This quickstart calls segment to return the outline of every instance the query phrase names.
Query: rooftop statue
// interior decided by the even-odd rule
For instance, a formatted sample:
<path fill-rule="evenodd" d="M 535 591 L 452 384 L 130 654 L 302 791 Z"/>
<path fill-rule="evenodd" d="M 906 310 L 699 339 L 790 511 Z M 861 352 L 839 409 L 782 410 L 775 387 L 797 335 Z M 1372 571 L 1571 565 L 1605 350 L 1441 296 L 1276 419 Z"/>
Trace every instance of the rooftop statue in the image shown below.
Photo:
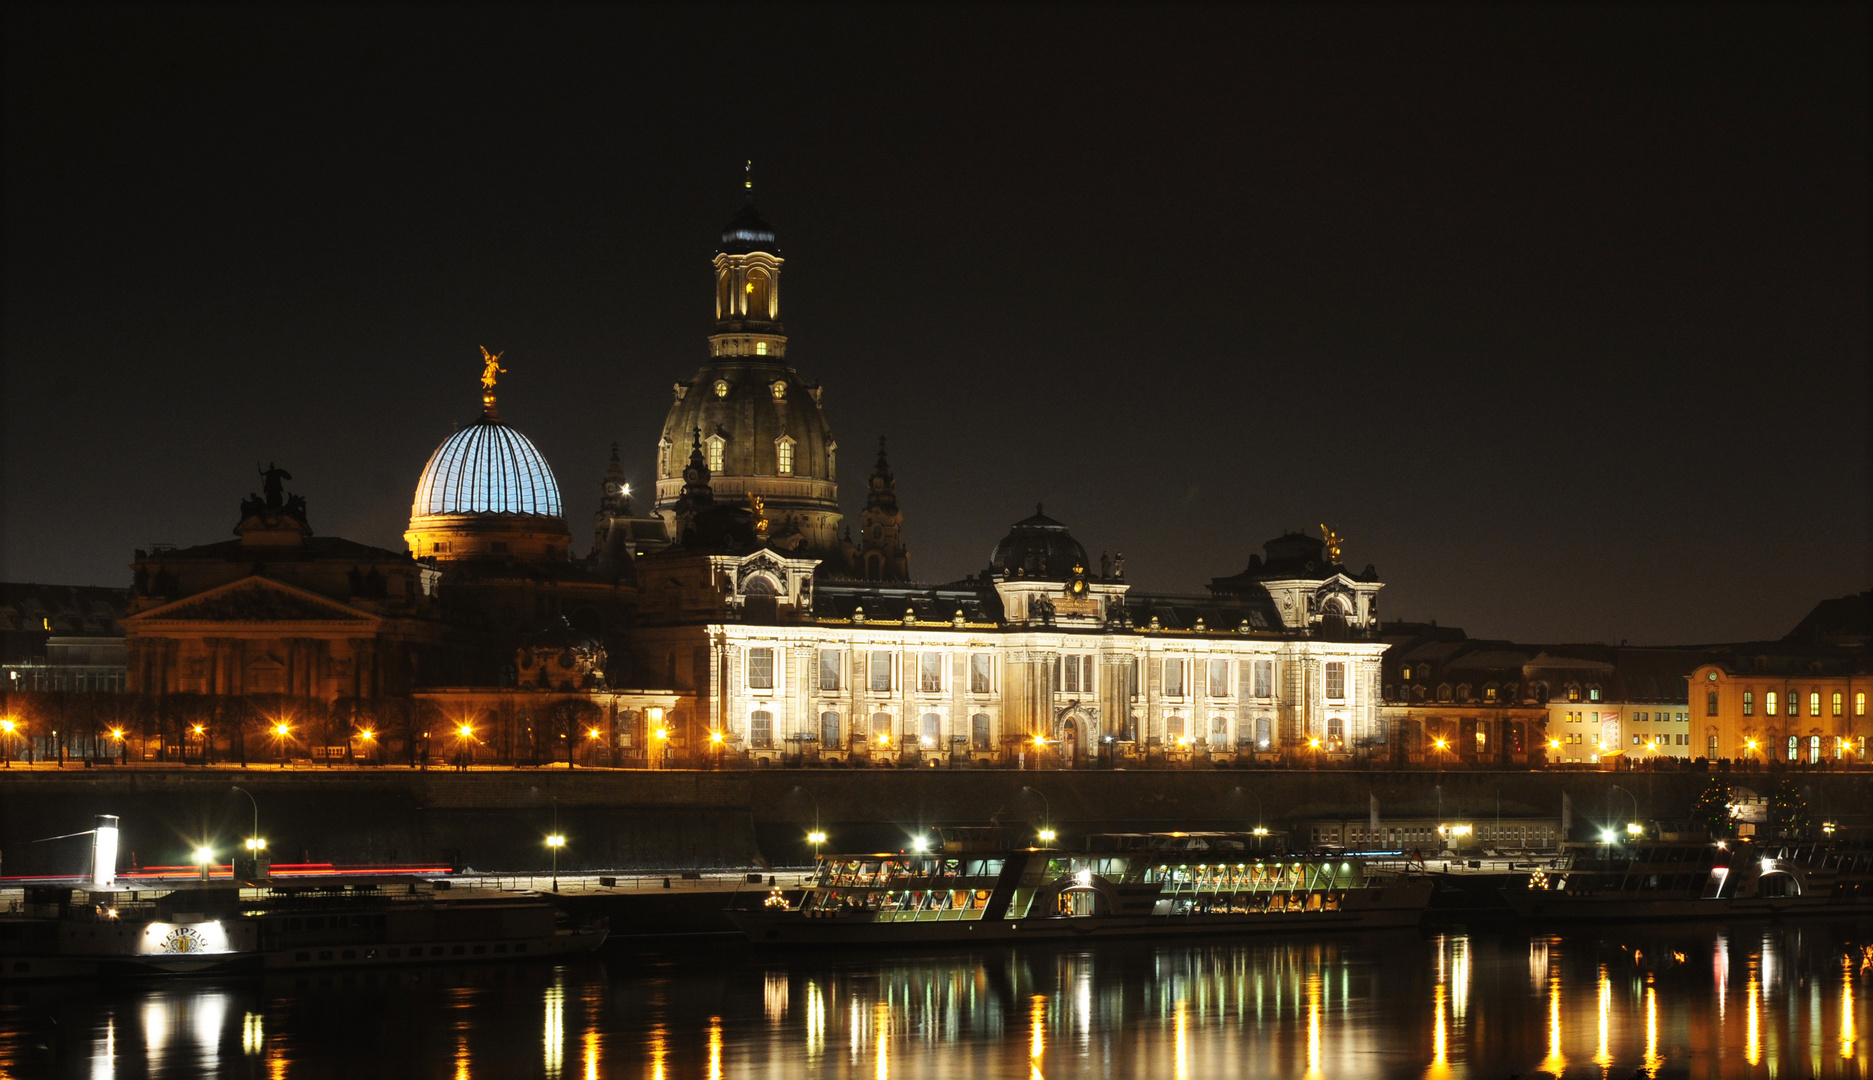
<path fill-rule="evenodd" d="M 263 489 L 266 508 L 280 508 L 284 503 L 283 481 L 292 479 L 291 473 L 270 463 L 263 469 L 256 467 L 263 479 Z"/>
<path fill-rule="evenodd" d="M 482 345 L 481 350 L 485 366 L 480 379 L 484 390 L 491 390 L 495 387 L 498 375 L 506 373 L 507 369 L 500 367 L 499 362 L 504 353 L 491 353 Z"/>
<path fill-rule="evenodd" d="M 1328 528 L 1324 523 L 1320 525 L 1325 542 L 1327 556 L 1330 562 L 1338 564 L 1341 554 L 1341 549 L 1345 538 Z"/>

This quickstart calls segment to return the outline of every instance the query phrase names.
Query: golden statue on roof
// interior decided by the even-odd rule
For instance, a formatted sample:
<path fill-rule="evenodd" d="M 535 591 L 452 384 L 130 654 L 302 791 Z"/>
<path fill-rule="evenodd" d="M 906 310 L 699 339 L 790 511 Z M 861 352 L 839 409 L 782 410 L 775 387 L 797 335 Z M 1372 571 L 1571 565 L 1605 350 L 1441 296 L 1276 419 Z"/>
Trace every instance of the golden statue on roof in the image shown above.
<path fill-rule="evenodd" d="M 1324 538 L 1328 559 L 1334 563 L 1338 563 L 1345 538 L 1338 534 L 1323 523 L 1320 527 Z"/>
<path fill-rule="evenodd" d="M 481 378 L 481 383 L 484 390 L 491 390 L 495 387 L 498 375 L 506 373 L 507 369 L 501 367 L 498 362 L 504 353 L 491 353 L 482 345 L 481 350 L 484 361 L 484 368 Z"/>
<path fill-rule="evenodd" d="M 748 496 L 750 507 L 751 521 L 756 538 L 765 542 L 771 524 L 766 516 L 763 496 L 750 492 Z"/>

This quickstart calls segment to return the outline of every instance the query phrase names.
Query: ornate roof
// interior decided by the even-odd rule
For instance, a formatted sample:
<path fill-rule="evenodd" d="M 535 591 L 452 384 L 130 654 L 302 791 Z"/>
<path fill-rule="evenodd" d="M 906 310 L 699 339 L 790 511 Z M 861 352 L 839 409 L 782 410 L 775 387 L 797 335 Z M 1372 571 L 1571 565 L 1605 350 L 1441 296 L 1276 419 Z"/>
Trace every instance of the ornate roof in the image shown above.
<path fill-rule="evenodd" d="M 562 511 L 559 491 L 552 471 L 531 441 L 504 423 L 490 408 L 474 423 L 450 436 L 432 455 L 421 474 L 412 508 L 412 517 L 442 514 L 511 514 L 560 518 Z"/>
<path fill-rule="evenodd" d="M 739 255 L 760 251 L 778 255 L 780 253 L 774 228 L 762 217 L 750 200 L 744 207 L 723 229 L 719 251 L 726 254 Z"/>
<path fill-rule="evenodd" d="M 991 549 L 990 574 L 1009 577 L 1022 576 L 1032 578 L 1065 579 L 1088 569 L 1086 552 L 1083 546 L 1071 536 L 1065 525 L 1045 516 L 1037 503 L 1035 515 L 1014 524 L 1007 535 Z"/>

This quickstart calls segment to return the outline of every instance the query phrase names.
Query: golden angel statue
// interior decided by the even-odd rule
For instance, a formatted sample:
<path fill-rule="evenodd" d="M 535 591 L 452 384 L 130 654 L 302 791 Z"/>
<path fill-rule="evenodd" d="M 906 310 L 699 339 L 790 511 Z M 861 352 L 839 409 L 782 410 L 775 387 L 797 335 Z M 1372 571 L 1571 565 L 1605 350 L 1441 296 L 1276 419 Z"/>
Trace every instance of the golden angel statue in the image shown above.
<path fill-rule="evenodd" d="M 766 516 L 763 496 L 751 492 L 748 497 L 750 506 L 752 527 L 757 538 L 765 538 L 769 530 L 770 524 Z"/>
<path fill-rule="evenodd" d="M 1331 562 L 1337 563 L 1340 559 L 1342 546 L 1345 538 L 1321 523 L 1320 527 L 1324 537 L 1327 555 Z"/>
<path fill-rule="evenodd" d="M 481 349 L 485 364 L 481 379 L 484 390 L 491 390 L 495 387 L 498 375 L 506 373 L 507 369 L 503 368 L 499 365 L 499 360 L 504 353 L 494 353 L 490 354 L 484 345 Z"/>

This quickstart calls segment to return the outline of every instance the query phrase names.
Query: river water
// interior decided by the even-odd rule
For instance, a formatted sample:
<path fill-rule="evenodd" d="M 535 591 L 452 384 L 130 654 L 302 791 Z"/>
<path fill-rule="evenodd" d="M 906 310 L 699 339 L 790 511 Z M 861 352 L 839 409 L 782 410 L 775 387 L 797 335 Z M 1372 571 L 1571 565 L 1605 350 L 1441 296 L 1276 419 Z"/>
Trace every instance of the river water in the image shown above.
<path fill-rule="evenodd" d="M 1536 932 L 1508 927 L 1164 943 L 1129 942 L 985 949 L 771 953 L 733 947 L 552 965 L 15 988 L 0 995 L 0 1077 L 518 1078 L 867 1078 L 871 1080 L 1108 1077 L 1506 1077 L 1511 1075 L 1747 1077 L 1869 1077 L 1870 922 L 1808 922 Z"/>

